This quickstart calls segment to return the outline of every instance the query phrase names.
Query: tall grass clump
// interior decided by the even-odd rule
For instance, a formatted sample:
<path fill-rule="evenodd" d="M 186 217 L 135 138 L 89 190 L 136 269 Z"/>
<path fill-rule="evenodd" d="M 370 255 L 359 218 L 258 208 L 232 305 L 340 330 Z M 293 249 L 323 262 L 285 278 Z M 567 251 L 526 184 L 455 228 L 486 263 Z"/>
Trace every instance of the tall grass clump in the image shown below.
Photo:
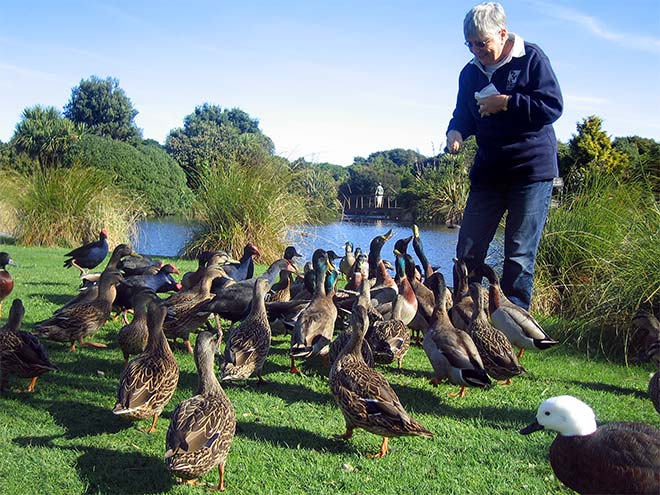
<path fill-rule="evenodd" d="M 412 187 L 407 189 L 406 193 L 414 196 L 414 201 L 417 221 L 427 223 L 436 223 L 443 222 L 449 224 L 461 224 L 470 185 L 466 166 L 452 162 L 442 164 L 440 167 L 426 170 L 422 175 L 415 177 Z"/>
<path fill-rule="evenodd" d="M 18 244 L 30 246 L 51 246 L 70 247 L 96 239 L 100 230 L 104 228 L 108 231 L 110 244 L 125 242 L 135 233 L 136 223 L 143 211 L 138 200 L 129 196 L 125 191 L 113 185 L 116 181 L 114 177 L 102 170 L 74 165 L 72 168 L 53 168 L 42 171 L 35 171 L 32 175 L 24 176 L 14 175 L 8 185 L 2 187 L 3 196 L 15 212 L 16 222 L 11 233 Z"/>
<path fill-rule="evenodd" d="M 307 216 L 304 199 L 300 196 L 290 192 L 292 175 L 288 173 L 288 169 L 271 160 L 262 161 L 257 165 L 247 166 L 236 160 L 228 160 L 221 166 L 208 169 L 200 174 L 196 200 L 193 207 L 196 220 L 200 222 L 201 226 L 184 248 L 184 255 L 193 257 L 203 250 L 222 249 L 237 256 L 241 254 L 245 245 L 249 242 L 256 243 L 262 254 L 262 262 L 269 262 L 281 257 L 284 249 L 285 235 L 288 225 L 298 225 L 306 222 Z"/>
<path fill-rule="evenodd" d="M 542 312 L 559 314 L 568 323 L 565 328 L 566 338 L 591 346 L 595 342 L 606 352 L 625 353 L 630 337 L 630 320 L 639 306 L 654 307 L 660 300 L 660 244 L 657 240 L 660 232 L 660 212 L 657 201 L 648 182 L 638 179 L 624 183 L 612 176 L 592 176 L 557 208 L 551 210 L 538 253 L 536 276 L 535 309 Z"/>

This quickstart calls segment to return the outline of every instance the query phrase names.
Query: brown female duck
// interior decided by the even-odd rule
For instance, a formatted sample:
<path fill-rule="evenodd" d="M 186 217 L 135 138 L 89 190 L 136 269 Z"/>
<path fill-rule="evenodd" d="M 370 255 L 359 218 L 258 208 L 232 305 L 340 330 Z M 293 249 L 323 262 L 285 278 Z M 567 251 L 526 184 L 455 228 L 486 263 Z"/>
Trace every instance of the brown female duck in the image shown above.
<path fill-rule="evenodd" d="M 543 429 L 555 430 L 558 434 L 551 445 L 549 456 L 551 466 L 556 476 L 564 485 L 581 494 L 660 494 L 660 430 L 644 423 L 618 422 L 598 426 L 592 409 L 585 403 L 574 397 L 567 395 L 549 398 L 540 405 L 535 420 L 519 433 L 526 434 Z"/>
<path fill-rule="evenodd" d="M 359 305 L 354 308 L 351 318 L 352 332 L 350 343 L 343 348 L 338 358 L 332 366 L 329 379 L 330 389 L 342 412 L 346 423 L 346 432 L 337 438 L 350 439 L 355 428 L 362 428 L 374 434 L 384 436 L 379 452 L 369 457 L 380 458 L 387 454 L 389 436 L 419 436 L 431 438 L 433 434 L 417 421 L 409 416 L 401 404 L 396 394 L 387 381 L 381 374 L 366 365 L 361 354 L 361 345 L 368 326 L 368 319 L 366 307 Z"/>
<path fill-rule="evenodd" d="M 510 384 L 512 377 L 525 373 L 524 369 L 520 364 L 510 343 L 504 334 L 492 326 L 489 322 L 486 313 L 487 302 L 485 289 L 477 282 L 470 284 L 469 291 L 474 304 L 471 322 L 467 330 L 474 342 L 480 355 L 485 369 L 490 377 L 501 380 L 506 380 L 505 384 Z"/>
<path fill-rule="evenodd" d="M 36 335 L 51 340 L 63 342 L 70 342 L 72 352 L 76 351 L 76 344 L 103 348 L 107 345 L 93 342 L 83 342 L 83 339 L 94 333 L 106 323 L 110 316 L 112 305 L 117 292 L 116 286 L 124 281 L 122 274 L 117 271 L 108 271 L 103 273 L 99 281 L 99 292 L 95 300 L 88 302 L 78 303 L 62 309 L 55 313 L 52 317 L 37 324 L 33 331 Z"/>
<path fill-rule="evenodd" d="M 50 360 L 45 349 L 36 337 L 20 329 L 25 312 L 21 299 L 14 299 L 10 311 L 8 321 L 0 330 L 0 391 L 4 390 L 9 375 L 14 375 L 23 378 L 32 378 L 27 388 L 27 392 L 33 392 L 37 380 L 40 375 L 50 371 L 54 371 L 58 369 Z"/>
<path fill-rule="evenodd" d="M 219 473 L 219 482 L 217 488 L 220 492 L 225 489 L 224 480 L 226 459 L 235 433 L 236 422 L 234 409 L 231 402 L 219 383 L 214 371 L 214 358 L 222 337 L 222 332 L 214 334 L 204 331 L 197 336 L 194 353 L 198 376 L 196 395 L 180 403 L 173 412 L 167 433 L 165 463 L 168 470 L 179 478 L 193 482 L 217 465 Z"/>
<path fill-rule="evenodd" d="M 118 333 L 117 340 L 119 346 L 122 350 L 124 358 L 124 369 L 127 366 L 130 355 L 136 355 L 141 354 L 145 350 L 148 340 L 149 333 L 147 323 L 148 306 L 153 301 L 158 301 L 158 297 L 155 292 L 150 289 L 141 289 L 134 297 L 134 315 L 132 321 L 121 328 Z"/>
<path fill-rule="evenodd" d="M 467 386 L 478 387 L 484 387 L 491 384 L 476 346 L 468 333 L 453 326 L 447 312 L 445 300 L 447 296 L 445 280 L 441 273 L 437 272 L 431 275 L 427 281 L 435 296 L 435 303 L 430 325 L 424 334 L 423 347 L 436 375 L 431 381 L 432 385 L 437 386 L 442 380 L 447 379 L 453 384 L 461 387 L 459 394 L 449 394 L 453 396 L 464 397 Z"/>
<path fill-rule="evenodd" d="M 253 295 L 250 312 L 246 318 L 242 320 L 240 324 L 231 330 L 229 339 L 225 347 L 225 360 L 221 380 L 246 380 L 255 373 L 259 383 L 266 383 L 262 376 L 262 370 L 270 348 L 271 336 L 271 330 L 266 310 L 264 298 L 269 289 L 269 280 L 265 277 L 257 277 L 253 289 Z"/>
<path fill-rule="evenodd" d="M 160 414 L 175 392 L 179 377 L 179 368 L 176 360 L 173 355 L 162 329 L 167 310 L 161 302 L 153 301 L 148 304 L 148 323 L 149 339 L 144 352 L 130 362 L 123 372 L 119 384 L 116 404 L 113 409 L 113 413 L 133 421 L 153 417 L 152 424 L 146 432 L 151 433 L 156 431 L 156 424 Z"/>
<path fill-rule="evenodd" d="M 217 265 L 208 265 L 204 270 L 201 280 L 194 286 L 187 290 L 175 293 L 163 302 L 168 310 L 168 315 L 164 323 L 163 329 L 167 338 L 176 340 L 178 337 L 184 341 L 187 351 L 192 354 L 193 350 L 189 338 L 190 333 L 205 323 L 211 312 L 199 311 L 202 305 L 214 297 L 211 288 L 214 280 L 225 275 L 224 267 Z"/>

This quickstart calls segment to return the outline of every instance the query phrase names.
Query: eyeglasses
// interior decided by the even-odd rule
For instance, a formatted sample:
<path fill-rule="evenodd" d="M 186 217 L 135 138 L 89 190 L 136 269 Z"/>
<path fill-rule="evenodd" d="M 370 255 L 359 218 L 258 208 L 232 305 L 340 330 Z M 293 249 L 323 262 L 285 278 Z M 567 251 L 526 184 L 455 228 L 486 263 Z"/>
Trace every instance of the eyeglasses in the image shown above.
<path fill-rule="evenodd" d="M 470 49 L 474 47 L 475 48 L 483 48 L 487 46 L 488 44 L 492 39 L 493 38 L 490 38 L 484 41 L 474 41 L 476 42 L 466 41 L 465 40 L 464 45 Z"/>

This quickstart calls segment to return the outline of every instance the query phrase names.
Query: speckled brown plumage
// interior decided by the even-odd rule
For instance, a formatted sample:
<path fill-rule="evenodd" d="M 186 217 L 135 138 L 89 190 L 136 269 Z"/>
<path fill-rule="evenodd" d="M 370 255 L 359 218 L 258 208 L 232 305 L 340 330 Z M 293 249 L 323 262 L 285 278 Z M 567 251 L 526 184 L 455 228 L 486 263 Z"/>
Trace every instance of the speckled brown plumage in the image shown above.
<path fill-rule="evenodd" d="M 38 377 L 46 372 L 57 370 L 56 366 L 51 362 L 45 349 L 36 337 L 20 329 L 25 312 L 21 299 L 14 299 L 7 322 L 0 330 L 0 390 L 4 389 L 9 375 L 13 375 L 23 378 L 32 378 L 27 391 L 32 392 Z"/>
<path fill-rule="evenodd" d="M 103 271 L 99 283 L 99 293 L 94 301 L 75 304 L 60 310 L 48 319 L 36 324 L 33 331 L 36 335 L 51 340 L 70 343 L 72 352 L 76 349 L 76 342 L 80 345 L 88 345 L 96 347 L 106 347 L 105 345 L 91 342 L 83 342 L 83 339 L 94 333 L 106 323 L 110 316 L 112 305 L 116 295 L 116 286 L 125 279 L 118 271 Z"/>
<path fill-rule="evenodd" d="M 219 478 L 218 490 L 224 490 L 224 470 L 227 457 L 235 432 L 236 422 L 234 408 L 217 379 L 214 370 L 214 357 L 220 343 L 221 334 L 214 334 L 204 331 L 197 336 L 194 353 L 198 376 L 198 382 L 196 395 L 180 403 L 173 412 L 167 433 L 165 463 L 168 470 L 177 477 L 187 480 L 197 479 L 215 466 L 219 469 Z"/>
<path fill-rule="evenodd" d="M 173 395 L 179 379 L 179 368 L 163 332 L 162 328 L 167 309 L 161 302 L 153 301 L 148 305 L 148 323 L 149 339 L 145 351 L 130 362 L 122 374 L 118 390 L 117 401 L 112 412 L 132 421 L 153 417 L 152 426 L 146 431 L 150 433 L 154 431 L 158 417 Z"/>
<path fill-rule="evenodd" d="M 141 354 L 145 350 L 148 340 L 149 335 L 147 322 L 148 306 L 150 302 L 158 300 L 158 296 L 151 289 L 142 289 L 134 296 L 134 315 L 132 321 L 121 328 L 118 333 L 117 340 L 119 346 L 122 350 L 124 358 L 124 367 L 127 367 L 129 356 Z"/>
<path fill-rule="evenodd" d="M 396 394 L 387 381 L 381 374 L 366 365 L 361 355 L 361 344 L 368 327 L 368 319 L 365 306 L 359 305 L 353 309 L 351 318 L 352 334 L 349 344 L 344 347 L 331 369 L 329 381 L 331 391 L 343 414 L 346 424 L 346 432 L 339 438 L 350 439 L 355 428 L 362 428 L 372 433 L 384 436 L 380 451 L 372 457 L 382 457 L 388 452 L 388 438 L 394 436 L 415 436 L 432 437 L 432 433 L 417 421 L 408 415 L 401 404 Z"/>
<path fill-rule="evenodd" d="M 519 362 L 511 344 L 505 335 L 490 324 L 486 314 L 487 301 L 485 289 L 478 283 L 471 283 L 469 287 L 471 297 L 474 303 L 472 319 L 467 330 L 474 342 L 479 352 L 485 369 L 490 377 L 500 380 L 508 380 L 526 372 Z"/>
<path fill-rule="evenodd" d="M 262 369 L 270 348 L 271 332 L 266 310 L 264 298 L 269 288 L 269 280 L 264 277 L 259 277 L 256 281 L 253 288 L 253 295 L 250 312 L 246 318 L 238 325 L 231 330 L 229 338 L 225 348 L 225 361 L 222 373 L 222 380 L 246 380 L 255 373 L 259 382 L 263 382 Z"/>

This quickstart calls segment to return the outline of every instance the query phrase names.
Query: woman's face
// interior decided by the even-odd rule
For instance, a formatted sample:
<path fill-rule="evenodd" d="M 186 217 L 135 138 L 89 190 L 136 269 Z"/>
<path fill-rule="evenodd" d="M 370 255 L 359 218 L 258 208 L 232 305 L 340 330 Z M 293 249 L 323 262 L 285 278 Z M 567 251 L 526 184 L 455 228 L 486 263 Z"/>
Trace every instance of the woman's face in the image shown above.
<path fill-rule="evenodd" d="M 508 38 L 508 34 L 506 29 L 503 29 L 495 35 L 482 35 L 482 37 L 471 39 L 467 39 L 466 42 L 470 50 L 482 65 L 492 65 L 498 62 L 502 59 L 505 46 Z"/>

